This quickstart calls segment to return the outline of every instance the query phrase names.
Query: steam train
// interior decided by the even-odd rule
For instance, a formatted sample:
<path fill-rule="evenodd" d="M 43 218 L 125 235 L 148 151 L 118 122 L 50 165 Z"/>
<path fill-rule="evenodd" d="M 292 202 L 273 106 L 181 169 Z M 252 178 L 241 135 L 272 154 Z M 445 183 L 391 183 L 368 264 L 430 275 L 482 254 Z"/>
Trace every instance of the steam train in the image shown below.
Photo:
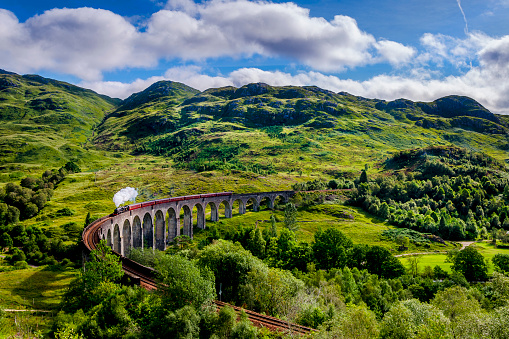
<path fill-rule="evenodd" d="M 166 203 L 182 201 L 187 200 L 207 198 L 225 196 L 231 196 L 234 192 L 222 192 L 218 193 L 211 193 L 194 195 L 168 198 L 150 201 L 128 205 L 116 208 L 113 213 L 113 215 L 117 215 L 128 211 L 137 210 L 135 209 Z"/>

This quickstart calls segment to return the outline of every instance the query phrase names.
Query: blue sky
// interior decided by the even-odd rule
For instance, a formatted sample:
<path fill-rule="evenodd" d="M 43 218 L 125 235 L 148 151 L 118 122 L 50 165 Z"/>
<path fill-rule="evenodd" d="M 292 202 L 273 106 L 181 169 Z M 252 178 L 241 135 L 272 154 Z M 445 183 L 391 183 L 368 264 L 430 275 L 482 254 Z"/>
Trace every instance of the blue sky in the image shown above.
<path fill-rule="evenodd" d="M 3 0 L 0 4 L 0 68 L 19 73 L 35 73 L 80 85 L 111 96 L 124 98 L 159 80 L 179 81 L 201 90 L 228 85 L 241 86 L 250 82 L 264 82 L 274 85 L 315 85 L 335 91 L 347 91 L 355 95 L 390 100 L 402 97 L 414 100 L 431 100 L 450 94 L 468 95 L 479 101 L 494 112 L 509 114 L 509 0 L 408 0 L 280 1 L 216 0 L 203 1 L 181 0 L 158 1 L 142 0 L 108 1 L 87 0 L 49 1 Z"/>

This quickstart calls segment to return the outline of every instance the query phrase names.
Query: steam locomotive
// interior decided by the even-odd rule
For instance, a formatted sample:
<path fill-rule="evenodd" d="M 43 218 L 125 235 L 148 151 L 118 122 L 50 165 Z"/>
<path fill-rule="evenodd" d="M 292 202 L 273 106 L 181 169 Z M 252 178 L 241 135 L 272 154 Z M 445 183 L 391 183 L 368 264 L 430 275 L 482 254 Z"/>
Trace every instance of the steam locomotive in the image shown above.
<path fill-rule="evenodd" d="M 168 198 L 150 201 L 123 206 L 115 209 L 113 215 L 117 215 L 125 212 L 134 210 L 140 208 L 166 203 L 182 201 L 187 200 L 207 198 L 225 196 L 231 196 L 234 192 L 222 192 L 218 193 L 211 193 L 194 195 L 178 197 Z"/>

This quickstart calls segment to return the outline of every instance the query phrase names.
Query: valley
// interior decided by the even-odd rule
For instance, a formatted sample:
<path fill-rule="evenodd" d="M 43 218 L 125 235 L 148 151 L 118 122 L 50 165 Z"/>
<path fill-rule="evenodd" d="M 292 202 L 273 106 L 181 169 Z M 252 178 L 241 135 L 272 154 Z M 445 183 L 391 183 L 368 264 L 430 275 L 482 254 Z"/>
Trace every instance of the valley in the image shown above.
<path fill-rule="evenodd" d="M 180 83 L 162 80 L 122 101 L 62 82 L 33 75 L 21 75 L 0 71 L 0 237 L 3 256 L 0 260 L 0 308 L 37 309 L 56 313 L 27 316 L 24 330 L 14 324 L 12 313 L 0 316 L 0 335 L 8 337 L 19 331 L 49 335 L 79 332 L 89 337 L 111 326 L 111 337 L 124 336 L 129 325 L 139 337 L 166 324 L 169 336 L 176 335 L 178 319 L 194 316 L 201 333 L 215 333 L 216 316 L 198 311 L 201 303 L 224 292 L 222 301 L 321 330 L 324 336 L 345 333 L 361 314 L 369 337 L 394 329 L 388 319 L 396 316 L 396 308 L 427 307 L 447 333 L 460 320 L 449 317 L 441 301 L 459 294 L 470 307 L 464 317 L 475 317 L 483 308 L 493 325 L 504 316 L 509 296 L 501 286 L 509 283 L 504 259 L 509 257 L 509 172 L 509 117 L 492 113 L 471 98 L 451 95 L 431 102 L 389 101 L 363 98 L 344 92 L 336 93 L 311 86 L 270 86 L 262 83 L 200 91 Z M 170 295 L 155 295 L 119 284 L 122 273 L 115 272 L 101 283 L 83 273 L 80 238 L 83 226 L 114 211 L 113 194 L 126 186 L 138 188 L 137 202 L 180 196 L 218 192 L 248 193 L 289 190 L 297 192 L 290 203 L 240 215 L 234 205 L 232 218 L 224 218 L 224 206 L 219 206 L 219 221 L 209 222 L 211 211 L 206 208 L 207 227 L 203 230 L 195 227 L 193 239 L 179 239 L 167 244 L 167 253 L 147 250 L 131 254 L 166 274 L 159 279 L 166 284 L 174 283 L 170 267 L 181 267 L 203 285 L 192 287 L 206 291 L 186 309 Z M 458 258 L 472 249 L 484 264 L 477 270 L 485 274 L 471 277 Z M 45 190 L 49 197 L 31 214 L 26 214 L 34 196 Z M 120 309 L 114 324 L 103 318 L 117 304 Z M 230 330 L 243 326 L 256 333 L 244 320 L 233 320 Z M 465 253 L 460 242 L 468 240 L 474 242 Z M 165 310 L 161 300 L 180 306 Z M 164 308 L 165 320 L 152 316 Z M 261 329 L 257 335 L 261 338 L 273 338 Z M 197 209 L 191 210 L 196 227 Z M 146 313 L 128 306 L 139 305 Z M 416 257 L 401 254 L 427 253 Z"/>

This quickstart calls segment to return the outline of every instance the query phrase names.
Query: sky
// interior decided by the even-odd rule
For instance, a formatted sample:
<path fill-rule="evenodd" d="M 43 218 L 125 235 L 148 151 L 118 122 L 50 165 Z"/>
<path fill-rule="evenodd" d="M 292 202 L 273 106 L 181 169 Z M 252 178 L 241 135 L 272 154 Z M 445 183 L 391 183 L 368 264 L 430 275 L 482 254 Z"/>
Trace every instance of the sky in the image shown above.
<path fill-rule="evenodd" d="M 249 83 L 262 82 L 275 86 L 292 85 L 314 85 L 337 92 L 344 91 L 364 97 L 391 100 L 403 98 L 419 101 L 431 101 L 447 95 L 465 95 L 473 98 L 495 113 L 509 114 L 509 0 L 340 0 L 293 1 L 223 0 L 194 1 L 190 0 L 55 0 L 47 1 L 25 0 L 0 0 L 0 68 L 21 74 L 36 74 L 72 83 L 114 97 L 125 98 L 160 80 L 178 81 L 200 90 L 224 86 L 239 87 Z"/>

